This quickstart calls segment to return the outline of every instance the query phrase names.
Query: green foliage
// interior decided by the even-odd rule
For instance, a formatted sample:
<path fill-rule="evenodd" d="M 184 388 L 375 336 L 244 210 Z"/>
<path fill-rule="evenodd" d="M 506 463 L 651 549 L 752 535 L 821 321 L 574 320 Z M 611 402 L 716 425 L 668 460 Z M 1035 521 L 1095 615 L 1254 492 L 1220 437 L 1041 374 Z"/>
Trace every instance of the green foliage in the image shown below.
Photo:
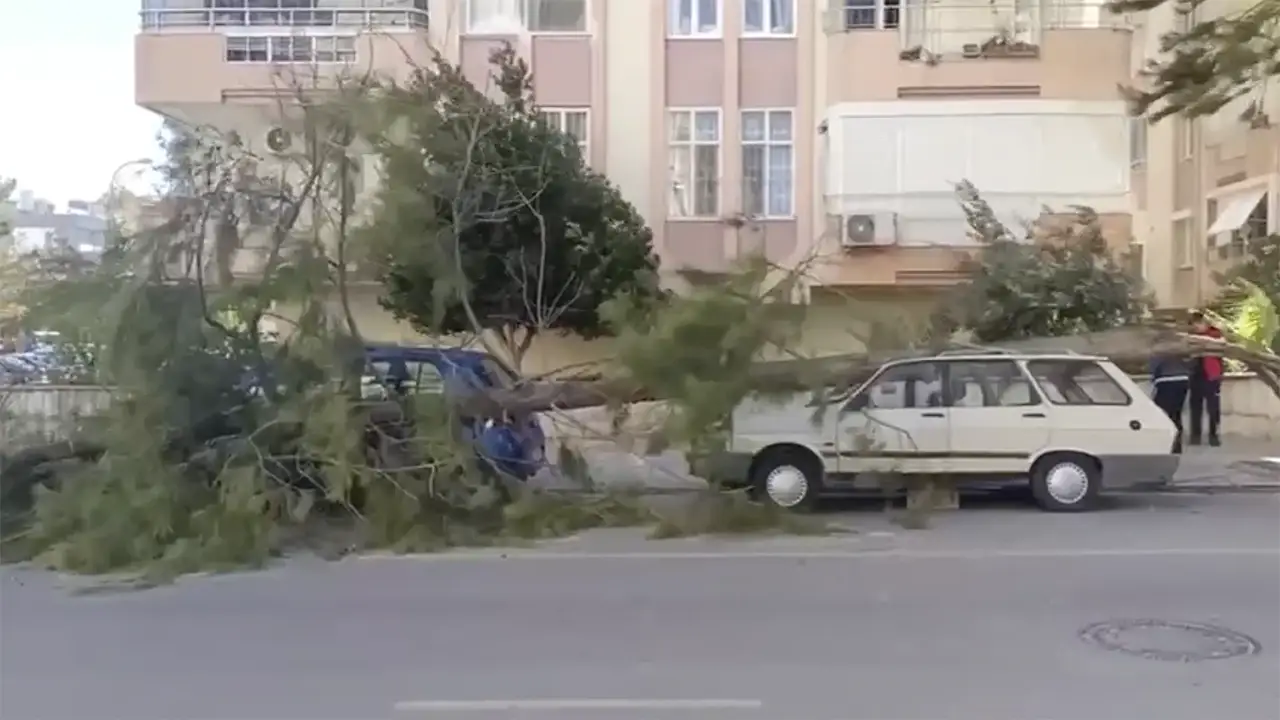
<path fill-rule="evenodd" d="M 1018 238 L 996 216 L 971 183 L 958 184 L 957 194 L 969 222 L 972 238 L 982 246 L 978 254 L 968 265 L 970 277 L 943 308 L 941 324 L 972 330 L 977 339 L 987 342 L 1065 335 L 1119 326 L 1140 320 L 1148 312 L 1150 304 L 1140 282 L 1109 254 L 1098 215 L 1087 207 L 1074 207 L 1069 218 L 1047 216 L 1028 227 L 1025 237 Z"/>
<path fill-rule="evenodd" d="M 1219 312 L 1229 317 L 1237 311 L 1242 303 L 1256 303 L 1258 293 L 1267 298 L 1271 304 L 1280 307 L 1280 236 L 1275 235 L 1247 238 L 1244 258 L 1225 272 L 1217 274 L 1216 279 L 1223 289 L 1214 305 Z M 1280 338 L 1276 338 L 1273 348 L 1280 350 Z"/>
<path fill-rule="evenodd" d="M 1253 351 L 1270 352 L 1280 340 L 1280 317 L 1275 299 L 1264 289 L 1243 278 L 1237 278 L 1226 288 L 1219 312 L 1210 314 L 1210 320 L 1234 341 L 1241 343 Z"/>
<path fill-rule="evenodd" d="M 395 316 L 430 334 L 495 330 L 513 346 L 516 361 L 538 331 L 557 330 L 591 338 L 608 331 L 597 308 L 620 293 L 648 302 L 660 297 L 651 233 L 636 210 L 605 177 L 587 167 L 575 140 L 544 121 L 532 99 L 532 80 L 526 64 L 508 47 L 493 53 L 493 77 L 501 98 L 495 101 L 466 80 L 459 69 L 439 57 L 405 86 L 391 89 L 381 101 L 380 132 L 372 137 L 386 181 L 379 198 L 379 208 L 367 232 L 381 262 L 386 291 L 383 303 Z"/>
<path fill-rule="evenodd" d="M 736 406 L 756 390 L 750 370 L 767 350 L 789 348 L 797 339 L 804 311 L 790 302 L 793 278 L 768 288 L 772 268 L 762 261 L 753 261 L 720 285 L 696 288 L 656 310 L 625 297 L 607 304 L 604 312 L 618 332 L 615 348 L 619 365 L 639 385 L 668 400 L 672 410 L 657 439 L 658 445 L 673 444 L 691 446 L 695 452 L 714 451 L 724 422 Z"/>
<path fill-rule="evenodd" d="M 435 171 L 471 183 L 459 192 L 394 175 L 373 214 L 371 235 L 346 234 L 346 165 L 322 150 L 287 160 L 289 183 L 262 177 L 234 140 L 187 134 L 175 139 L 165 173 L 176 199 L 172 219 L 121 241 L 105 262 L 76 277 L 62 275 L 30 296 L 35 312 L 61 329 L 88 328 L 101 374 L 117 386 L 117 401 L 70 443 L 21 448 L 0 479 L 5 499 L 32 496 L 33 502 L 6 506 L 3 560 L 33 559 L 52 568 L 87 573 L 126 571 L 157 581 L 185 572 L 256 566 L 299 548 L 335 553 L 381 548 L 402 552 L 539 539 L 596 527 L 652 524 L 657 518 L 637 496 L 603 493 L 569 496 L 535 492 L 504 476 L 475 456 L 454 403 L 430 394 L 371 403 L 360 399 L 359 328 L 331 308 L 347 302 L 341 252 L 364 253 L 363 242 L 387 250 L 384 233 L 406 215 L 422 211 L 413 242 L 387 257 L 388 267 L 422 269 L 433 304 L 424 314 L 460 304 L 441 289 L 469 287 L 472 262 L 487 272 L 483 291 L 497 296 L 505 266 L 486 266 L 484 242 L 526 258 L 534 222 L 551 227 L 562 242 L 546 244 L 556 270 L 544 278 L 548 292 L 573 295 L 551 327 L 591 334 L 599 305 L 616 307 L 622 360 L 641 378 L 676 392 L 681 419 L 671 428 L 678 441 L 706 442 L 718 433 L 719 422 L 748 391 L 746 368 L 765 345 L 786 343 L 798 325 L 782 291 L 759 293 L 767 269 L 754 267 L 724 287 L 693 294 L 652 315 L 657 289 L 647 229 L 604 181 L 583 168 L 574 144 L 531 117 L 523 99 L 491 104 L 458 79 L 423 86 L 452 94 L 453 113 L 434 112 L 435 121 L 453 123 L 431 135 Z M 674 522 L 689 531 L 736 528 L 765 511 L 725 499 L 721 511 Z M 228 267 L 243 237 L 261 238 L 270 251 L 260 277 L 228 279 Z M 466 154 L 444 140 L 484 126 L 476 180 L 468 176 Z M 262 320 L 278 304 L 297 309 L 279 341 L 264 340 Z M 463 231 L 471 254 L 459 255 L 438 239 L 435 212 Z M 394 91 L 368 101 L 386 118 L 415 118 L 389 111 L 397 101 L 419 103 L 423 97 Z M 493 301 L 474 296 L 486 328 L 505 321 Z M 570 453 L 566 469 L 586 488 L 595 487 L 584 461 Z M 307 227 L 296 222 L 304 200 L 328 211 Z M 499 57 L 507 82 L 524 82 L 520 65 Z M 387 143 L 378 150 L 391 165 L 410 162 Z M 542 196 L 506 207 L 519 192 Z M 540 190 L 534 178 L 550 175 L 559 179 Z M 432 264 L 439 258 L 462 258 L 462 265 Z"/>
<path fill-rule="evenodd" d="M 1161 37 L 1160 58 L 1149 61 L 1142 74 L 1140 86 L 1130 90 L 1134 114 L 1148 116 L 1153 122 L 1174 114 L 1192 117 L 1211 115 L 1233 100 L 1265 86 L 1266 82 L 1280 71 L 1280 37 L 1276 33 L 1280 12 L 1280 3 L 1275 0 L 1258 0 L 1242 10 L 1197 22 L 1185 32 L 1172 32 Z M 1119 0 L 1110 5 L 1115 12 L 1146 12 L 1176 0 Z M 1187 3 L 1176 2 L 1175 12 L 1184 17 L 1202 5 L 1203 0 Z M 1252 104 L 1241 120 L 1259 120 L 1257 104 Z"/>

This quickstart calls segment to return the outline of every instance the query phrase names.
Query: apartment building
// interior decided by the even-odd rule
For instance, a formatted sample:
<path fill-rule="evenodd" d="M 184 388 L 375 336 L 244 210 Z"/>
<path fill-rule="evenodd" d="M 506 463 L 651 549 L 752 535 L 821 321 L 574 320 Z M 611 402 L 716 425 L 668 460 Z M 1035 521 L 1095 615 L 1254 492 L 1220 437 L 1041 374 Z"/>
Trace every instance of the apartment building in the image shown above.
<path fill-rule="evenodd" d="M 1138 119 L 1132 124 L 1131 151 L 1135 239 L 1142 243 L 1145 277 L 1163 307 L 1192 308 L 1211 302 L 1219 290 L 1214 276 L 1243 259 L 1247 237 L 1277 232 L 1277 200 L 1280 195 L 1280 128 L 1271 127 L 1272 118 L 1280 119 L 1276 87 L 1269 87 L 1228 104 L 1212 116 L 1191 120 L 1175 116 L 1152 126 Z M 1209 0 L 1195 9 L 1195 15 L 1178 14 L 1173 7 L 1161 7 L 1137 19 L 1132 67 L 1135 75 L 1147 60 L 1158 56 L 1160 36 L 1171 31 L 1187 29 L 1192 23 L 1249 7 L 1253 3 L 1242 0 Z M 1260 114 L 1247 112 L 1255 102 Z"/>
<path fill-rule="evenodd" d="M 1090 205 L 1105 215 L 1120 239 L 1129 236 L 1129 127 L 1118 86 L 1130 78 L 1132 31 L 1099 0 L 430 0 L 147 0 L 137 41 L 137 100 L 141 105 L 185 120 L 232 129 L 266 144 L 280 103 L 279 68 L 304 66 L 320 73 L 358 66 L 400 75 L 436 47 L 458 61 L 469 76 L 482 81 L 489 50 L 509 40 L 532 63 L 538 101 L 556 122 L 581 140 L 591 164 L 611 177 L 654 227 L 658 252 L 674 282 L 723 274 L 743 255 L 761 253 L 781 264 L 813 262 L 807 298 L 815 308 L 812 346 L 821 352 L 858 344 L 833 298 L 850 294 L 921 314 L 940 290 L 959 281 L 958 264 L 973 248 L 952 191 L 954 182 L 970 179 L 1009 223 L 1036 217 L 1044 206 Z M 390 339 L 409 338 L 369 302 L 369 326 Z"/>

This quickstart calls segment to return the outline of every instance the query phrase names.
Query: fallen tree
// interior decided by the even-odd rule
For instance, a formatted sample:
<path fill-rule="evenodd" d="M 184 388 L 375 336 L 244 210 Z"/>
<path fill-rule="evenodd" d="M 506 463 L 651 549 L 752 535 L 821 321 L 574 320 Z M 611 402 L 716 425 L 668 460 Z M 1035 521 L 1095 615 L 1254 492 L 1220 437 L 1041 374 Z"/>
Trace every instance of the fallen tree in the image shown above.
<path fill-rule="evenodd" d="M 750 371 L 752 390 L 763 395 L 824 390 L 834 397 L 867 381 L 886 362 L 956 350 L 1064 353 L 1106 357 L 1131 373 L 1143 374 L 1153 353 L 1193 354 L 1216 354 L 1235 359 L 1253 371 L 1280 397 L 1280 357 L 1235 342 L 1188 335 L 1166 325 L 1135 326 L 1068 336 L 1027 339 L 982 346 L 948 342 L 932 348 L 913 351 L 887 351 L 756 363 Z M 461 400 L 464 413 L 485 416 L 568 410 L 663 400 L 662 394 L 645 387 L 624 374 L 614 377 L 601 376 L 549 382 L 531 382 L 512 389 L 483 392 Z"/>

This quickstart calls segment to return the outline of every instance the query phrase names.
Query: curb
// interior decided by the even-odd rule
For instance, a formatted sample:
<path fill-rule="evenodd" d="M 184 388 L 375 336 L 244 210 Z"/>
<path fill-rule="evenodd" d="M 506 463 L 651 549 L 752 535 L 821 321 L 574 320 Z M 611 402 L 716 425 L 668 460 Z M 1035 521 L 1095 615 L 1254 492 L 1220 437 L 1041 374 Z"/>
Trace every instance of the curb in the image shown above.
<path fill-rule="evenodd" d="M 1260 482 L 1227 483 L 1203 482 L 1191 481 L 1191 482 L 1174 483 L 1158 488 L 1153 488 L 1152 492 L 1177 493 L 1224 494 L 1231 493 L 1265 493 L 1269 492 L 1280 493 L 1280 481 Z"/>

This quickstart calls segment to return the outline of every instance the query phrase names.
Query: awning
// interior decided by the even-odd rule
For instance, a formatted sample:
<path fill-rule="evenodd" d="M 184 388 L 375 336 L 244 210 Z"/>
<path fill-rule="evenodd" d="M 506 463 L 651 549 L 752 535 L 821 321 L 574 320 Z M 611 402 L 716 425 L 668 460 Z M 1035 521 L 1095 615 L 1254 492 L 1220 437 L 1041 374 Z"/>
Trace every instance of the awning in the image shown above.
<path fill-rule="evenodd" d="M 1215 220 L 1206 233 L 1211 236 L 1226 232 L 1233 232 L 1243 227 L 1253 210 L 1267 193 L 1267 189 L 1263 187 L 1242 192 L 1230 198 L 1220 210 Z M 1223 201 L 1219 201 L 1221 207 Z"/>

